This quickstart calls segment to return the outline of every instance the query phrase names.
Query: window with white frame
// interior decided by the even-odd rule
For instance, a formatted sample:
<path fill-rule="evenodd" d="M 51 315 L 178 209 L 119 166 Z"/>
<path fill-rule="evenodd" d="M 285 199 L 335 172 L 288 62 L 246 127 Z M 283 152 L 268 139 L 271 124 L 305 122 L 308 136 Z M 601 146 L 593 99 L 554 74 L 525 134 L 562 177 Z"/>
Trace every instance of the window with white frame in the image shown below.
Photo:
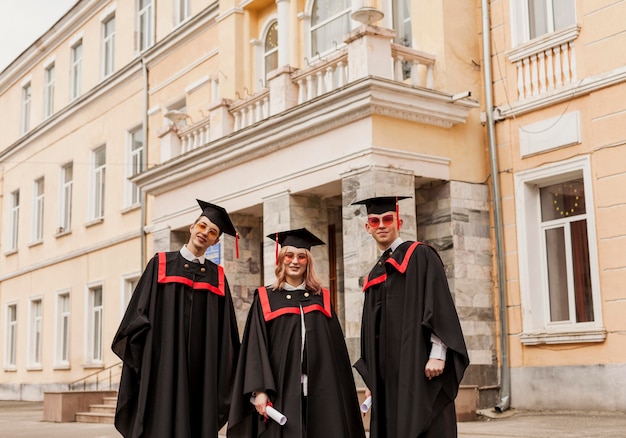
<path fill-rule="evenodd" d="M 546 34 L 552 33 L 566 28 L 576 23 L 576 19 L 575 0 L 512 0 L 510 3 L 513 16 L 512 24 L 513 36 L 513 46 L 525 43 Z"/>
<path fill-rule="evenodd" d="M 153 7 L 153 0 L 137 0 L 137 47 L 140 52 L 145 50 L 151 46 L 153 42 L 153 30 L 154 26 Z"/>
<path fill-rule="evenodd" d="M 174 0 L 174 21 L 175 19 L 174 25 L 178 25 L 188 19 L 190 15 L 190 0 Z"/>
<path fill-rule="evenodd" d="M 73 162 L 62 165 L 60 169 L 59 202 L 59 226 L 57 231 L 60 233 L 65 232 L 71 229 L 72 202 L 73 180 Z"/>
<path fill-rule="evenodd" d="M 411 25 L 410 4 L 410 0 L 393 0 L 393 27 L 396 32 L 395 42 L 407 47 L 412 47 L 412 32 Z"/>
<path fill-rule="evenodd" d="M 351 27 L 351 0 L 315 0 L 312 5 L 311 18 L 311 26 L 310 30 L 311 36 L 311 56 L 328 52 L 343 44 L 344 35 L 350 31 Z"/>
<path fill-rule="evenodd" d="M 524 320 L 522 342 L 528 344 L 574 342 L 601 342 L 605 337 L 600 310 L 600 297 L 595 232 L 595 224 L 591 184 L 591 173 L 588 156 L 516 174 L 516 197 L 521 291 Z"/>
<path fill-rule="evenodd" d="M 102 361 L 102 334 L 103 312 L 103 289 L 101 284 L 96 286 L 93 286 L 88 289 L 87 340 L 87 356 L 90 363 L 98 363 Z"/>
<path fill-rule="evenodd" d="M 31 231 L 31 242 L 38 242 L 43 239 L 44 217 L 44 178 L 42 177 L 34 181 L 33 190 L 33 209 Z"/>
<path fill-rule="evenodd" d="M 122 297 L 122 304 L 121 313 L 123 316 L 125 312 L 131 299 L 135 289 L 139 281 L 140 275 L 141 274 L 137 274 L 129 277 L 123 278 Z"/>
<path fill-rule="evenodd" d="M 29 341 L 29 367 L 41 367 L 42 347 L 42 300 L 38 298 L 30 300 L 30 318 Z"/>
<path fill-rule="evenodd" d="M 55 356 L 55 364 L 58 366 L 69 366 L 70 342 L 70 295 L 69 291 L 62 291 L 57 294 L 56 317 Z"/>
<path fill-rule="evenodd" d="M 127 161 L 126 198 L 126 205 L 130 206 L 139 204 L 141 200 L 141 192 L 139 187 L 128 179 L 142 172 L 145 168 L 145 145 L 142 127 L 138 128 L 129 132 L 128 136 Z"/>
<path fill-rule="evenodd" d="M 17 347 L 17 304 L 9 304 L 6 309 L 5 344 L 5 368 L 9 369 L 13 369 L 16 367 Z"/>
<path fill-rule="evenodd" d="M 106 19 L 102 24 L 102 76 L 105 77 L 109 76 L 114 70 L 115 42 L 115 14 Z"/>
<path fill-rule="evenodd" d="M 265 35 L 263 42 L 264 54 L 263 52 L 264 79 L 264 83 L 266 83 L 268 73 L 278 68 L 278 24 L 275 20 L 269 27 Z"/>
<path fill-rule="evenodd" d="M 9 236 L 8 240 L 9 246 L 9 250 L 12 251 L 17 250 L 18 245 L 19 225 L 20 196 L 19 189 L 12 192 L 10 196 L 9 223 Z"/>
<path fill-rule="evenodd" d="M 105 197 L 105 181 L 106 159 L 106 147 L 104 146 L 95 149 L 92 153 L 92 194 L 90 200 L 90 220 L 102 219 L 104 215 Z"/>
<path fill-rule="evenodd" d="M 44 109 L 43 107 L 44 115 L 44 119 L 52 115 L 54 111 L 54 100 L 55 78 L 55 64 L 50 64 L 52 65 L 47 66 L 44 73 Z"/>
<path fill-rule="evenodd" d="M 82 72 L 83 50 L 82 40 L 80 40 L 71 47 L 70 84 L 70 100 L 74 100 L 80 96 L 82 91 Z"/>
<path fill-rule="evenodd" d="M 32 88 L 30 83 L 26 83 L 22 88 L 21 122 L 20 129 L 22 134 L 26 133 L 30 128 L 31 104 L 31 100 Z"/>

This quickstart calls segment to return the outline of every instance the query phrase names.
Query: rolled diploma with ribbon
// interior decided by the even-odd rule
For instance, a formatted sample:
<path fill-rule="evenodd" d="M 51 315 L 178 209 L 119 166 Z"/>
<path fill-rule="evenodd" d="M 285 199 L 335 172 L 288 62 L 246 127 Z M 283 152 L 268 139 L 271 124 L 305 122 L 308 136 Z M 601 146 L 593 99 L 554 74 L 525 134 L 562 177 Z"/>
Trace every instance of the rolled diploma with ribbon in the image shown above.
<path fill-rule="evenodd" d="M 283 426 L 287 421 L 287 420 L 286 416 L 272 407 L 273 406 L 266 405 L 266 412 L 269 418 L 270 418 L 280 425 Z M 251 397 L 250 401 L 253 405 L 254 403 L 255 397 Z"/>
<path fill-rule="evenodd" d="M 367 413 L 371 407 L 372 401 L 371 396 L 368 396 L 363 402 L 360 407 L 361 412 L 363 413 Z"/>

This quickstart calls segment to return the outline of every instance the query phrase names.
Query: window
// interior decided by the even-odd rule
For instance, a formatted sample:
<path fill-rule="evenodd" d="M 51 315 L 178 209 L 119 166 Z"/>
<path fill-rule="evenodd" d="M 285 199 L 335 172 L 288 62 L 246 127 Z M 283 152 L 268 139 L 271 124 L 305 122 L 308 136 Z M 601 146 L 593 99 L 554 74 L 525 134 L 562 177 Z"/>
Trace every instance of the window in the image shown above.
<path fill-rule="evenodd" d="M 55 338 L 56 342 L 56 346 L 55 361 L 56 365 L 69 366 L 70 329 L 70 295 L 68 291 L 58 293 L 57 297 L 56 320 L 56 334 Z"/>
<path fill-rule="evenodd" d="M 6 318 L 5 343 L 5 368 L 13 369 L 16 367 L 17 339 L 17 304 L 11 304 L 7 306 Z"/>
<path fill-rule="evenodd" d="M 603 340 L 605 335 L 601 324 L 598 270 L 591 184 L 591 171 L 588 157 L 525 172 L 516 175 L 516 187 L 520 188 L 516 198 L 518 213 L 518 236 L 524 331 L 522 338 L 523 343 L 591 342 Z"/>
<path fill-rule="evenodd" d="M 30 83 L 26 83 L 22 88 L 22 96 L 21 119 L 21 126 L 20 126 L 22 134 L 26 133 L 30 128 L 31 99 L 32 88 Z"/>
<path fill-rule="evenodd" d="M 54 111 L 54 98 L 55 76 L 55 66 L 56 65 L 52 64 L 46 68 L 44 74 L 44 119 L 52 115 Z"/>
<path fill-rule="evenodd" d="M 57 231 L 60 233 L 67 231 L 71 229 L 72 198 L 73 182 L 73 163 L 67 163 L 61 167 L 60 172 L 59 215 L 59 227 Z"/>
<path fill-rule="evenodd" d="M 137 0 L 138 10 L 137 37 L 137 46 L 139 51 L 143 51 L 152 45 L 153 39 L 153 5 L 152 0 Z"/>
<path fill-rule="evenodd" d="M 126 182 L 127 192 L 126 202 L 127 206 L 130 206 L 139 204 L 141 200 L 141 192 L 139 187 L 128 179 L 138 174 L 144 170 L 145 161 L 144 156 L 144 143 L 143 130 L 139 128 L 129 133 L 127 178 Z"/>
<path fill-rule="evenodd" d="M 404 46 L 411 47 L 412 45 L 411 17 L 410 12 L 410 0 L 394 0 L 393 7 L 393 27 L 396 31 L 396 35 L 395 42 Z"/>
<path fill-rule="evenodd" d="M 140 274 L 136 274 L 126 278 L 123 278 L 122 295 L 122 305 L 121 312 L 122 316 L 123 316 L 135 290 L 139 281 Z"/>
<path fill-rule="evenodd" d="M 70 100 L 73 100 L 77 98 L 81 95 L 82 83 L 82 68 L 83 50 L 82 39 L 71 48 L 71 60 L 70 83 Z"/>
<path fill-rule="evenodd" d="M 29 336 L 30 340 L 29 345 L 29 367 L 41 367 L 42 337 L 42 299 L 32 299 L 30 305 L 30 327 Z"/>
<path fill-rule="evenodd" d="M 92 191 L 91 204 L 90 219 L 94 220 L 103 218 L 104 214 L 105 178 L 106 150 L 105 146 L 103 146 L 93 151 L 92 156 L 93 163 L 92 172 Z"/>
<path fill-rule="evenodd" d="M 32 227 L 31 237 L 32 242 L 38 242 L 43 239 L 44 209 L 44 177 L 35 180 L 33 188 L 33 204 Z"/>
<path fill-rule="evenodd" d="M 101 284 L 100 286 L 89 287 L 88 306 L 87 348 L 87 357 L 91 363 L 98 363 L 102 361 L 102 326 L 103 308 L 102 304 L 103 298 L 103 292 Z"/>
<path fill-rule="evenodd" d="M 348 0 L 315 0 L 312 7 L 311 20 L 311 56 L 324 53 L 334 49 L 338 46 L 343 45 L 343 41 L 344 35 L 350 31 L 351 25 L 350 17 L 351 11 L 351 2 Z"/>
<path fill-rule="evenodd" d="M 527 0 L 523 1 L 510 1 L 512 15 L 513 45 L 516 46 L 522 44 L 546 34 L 556 32 L 576 23 L 575 0 Z"/>
<path fill-rule="evenodd" d="M 263 57 L 264 61 L 264 82 L 266 81 L 268 73 L 278 68 L 278 38 L 277 21 L 274 21 L 268 29 L 264 39 L 264 53 Z"/>
<path fill-rule="evenodd" d="M 114 70 L 115 42 L 115 16 L 112 16 L 102 23 L 103 40 L 102 45 L 102 73 L 103 77 L 109 76 Z"/>
<path fill-rule="evenodd" d="M 175 25 L 177 25 L 189 18 L 190 12 L 189 0 L 174 0 L 174 15 Z"/>
<path fill-rule="evenodd" d="M 13 251 L 17 250 L 18 245 L 19 223 L 20 195 L 19 190 L 15 190 L 17 191 L 12 192 L 10 197 L 11 203 L 9 213 L 9 233 L 10 233 L 8 241 L 9 243 L 9 250 Z"/>

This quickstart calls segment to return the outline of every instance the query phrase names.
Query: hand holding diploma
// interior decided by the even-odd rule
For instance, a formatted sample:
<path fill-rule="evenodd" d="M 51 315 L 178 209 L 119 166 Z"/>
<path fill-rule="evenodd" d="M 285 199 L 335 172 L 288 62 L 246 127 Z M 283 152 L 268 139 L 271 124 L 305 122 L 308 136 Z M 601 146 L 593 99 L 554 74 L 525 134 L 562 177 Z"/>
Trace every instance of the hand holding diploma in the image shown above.
<path fill-rule="evenodd" d="M 287 422 L 287 417 L 271 406 L 271 402 L 266 397 L 265 412 L 266 416 L 270 418 L 277 423 L 282 426 Z M 256 396 L 252 396 L 250 400 L 251 403 L 256 406 L 255 401 Z M 265 394 L 260 392 L 259 394 Z"/>
<path fill-rule="evenodd" d="M 367 413 L 371 407 L 372 402 L 372 398 L 369 394 L 360 406 L 360 409 L 363 414 Z"/>

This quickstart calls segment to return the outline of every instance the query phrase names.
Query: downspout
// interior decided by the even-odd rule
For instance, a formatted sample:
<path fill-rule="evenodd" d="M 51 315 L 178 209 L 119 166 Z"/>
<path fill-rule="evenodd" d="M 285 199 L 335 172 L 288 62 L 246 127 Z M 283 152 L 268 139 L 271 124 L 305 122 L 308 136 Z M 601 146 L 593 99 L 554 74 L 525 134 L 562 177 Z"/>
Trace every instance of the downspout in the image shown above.
<path fill-rule="evenodd" d="M 494 209 L 497 269 L 499 298 L 500 342 L 501 359 L 500 368 L 500 402 L 493 408 L 498 412 L 502 412 L 510 408 L 510 375 L 508 345 L 508 330 L 507 325 L 505 275 L 503 242 L 500 185 L 497 161 L 497 147 L 495 137 L 495 126 L 492 87 L 492 74 L 489 11 L 489 0 L 481 0 L 484 67 L 483 69 L 484 83 L 486 120 L 490 158 L 492 181 L 492 194 Z"/>
<path fill-rule="evenodd" d="M 148 160 L 148 82 L 148 70 L 143 56 L 140 60 L 142 68 L 143 78 L 143 114 L 142 127 L 144 142 L 144 162 L 147 167 Z M 141 220 L 140 229 L 140 269 L 143 269 L 146 262 L 145 258 L 146 250 L 146 235 L 145 231 L 147 194 L 142 191 L 140 195 L 140 222 Z"/>

